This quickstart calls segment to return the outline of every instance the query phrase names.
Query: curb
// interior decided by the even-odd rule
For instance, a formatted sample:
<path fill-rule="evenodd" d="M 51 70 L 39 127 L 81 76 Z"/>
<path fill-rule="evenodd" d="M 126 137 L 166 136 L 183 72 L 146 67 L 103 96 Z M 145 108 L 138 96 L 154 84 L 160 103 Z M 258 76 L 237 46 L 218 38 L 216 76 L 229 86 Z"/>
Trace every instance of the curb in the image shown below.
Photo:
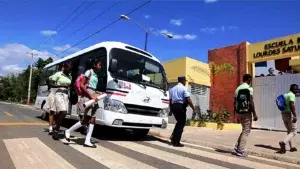
<path fill-rule="evenodd" d="M 248 149 L 247 151 L 249 155 L 251 155 L 255 156 L 269 159 L 274 160 L 290 163 L 300 165 L 300 159 L 295 158 L 291 157 L 286 157 L 278 155 L 273 155 L 275 154 L 257 152 Z M 199 141 L 186 139 L 182 138 L 181 141 L 184 142 L 201 146 L 208 147 L 219 150 L 232 152 L 233 150 L 233 148 L 228 146 L 221 145 L 213 143 Z M 166 136 L 165 134 L 162 134 L 158 131 L 151 131 L 150 129 L 149 134 L 149 135 L 163 138 L 168 139 L 169 139 L 170 136 Z"/>

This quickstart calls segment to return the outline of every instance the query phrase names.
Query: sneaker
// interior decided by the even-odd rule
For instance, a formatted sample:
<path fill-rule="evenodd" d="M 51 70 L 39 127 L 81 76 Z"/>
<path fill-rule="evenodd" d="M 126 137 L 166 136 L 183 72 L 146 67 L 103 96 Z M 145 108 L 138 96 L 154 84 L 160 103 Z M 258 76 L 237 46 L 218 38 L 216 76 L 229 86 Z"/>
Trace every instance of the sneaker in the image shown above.
<path fill-rule="evenodd" d="M 234 152 L 238 152 L 238 144 L 235 144 L 234 150 L 236 151 Z"/>
<path fill-rule="evenodd" d="M 294 147 L 290 149 L 290 152 L 296 152 L 298 150 L 296 149 L 298 148 Z"/>
<path fill-rule="evenodd" d="M 59 135 L 57 131 L 54 131 L 52 135 L 53 140 L 59 140 Z"/>
<path fill-rule="evenodd" d="M 240 157 L 247 157 L 249 155 L 245 152 L 239 152 L 241 151 L 237 152 L 236 151 L 236 155 Z"/>
<path fill-rule="evenodd" d="M 281 147 L 280 153 L 285 154 L 286 152 L 286 150 L 285 143 L 281 141 L 280 143 L 279 141 L 280 149 Z"/>
<path fill-rule="evenodd" d="M 53 130 L 49 130 L 48 134 L 51 135 L 53 134 Z"/>

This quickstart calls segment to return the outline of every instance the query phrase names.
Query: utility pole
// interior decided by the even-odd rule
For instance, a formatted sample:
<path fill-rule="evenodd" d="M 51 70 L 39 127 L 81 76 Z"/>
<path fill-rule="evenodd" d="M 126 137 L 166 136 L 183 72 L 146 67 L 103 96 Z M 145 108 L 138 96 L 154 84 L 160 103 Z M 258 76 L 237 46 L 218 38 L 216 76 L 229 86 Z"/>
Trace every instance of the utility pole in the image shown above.
<path fill-rule="evenodd" d="M 27 101 L 27 105 L 30 105 L 30 101 L 31 89 L 32 73 L 33 65 L 33 56 L 35 56 L 39 55 L 32 52 L 27 52 L 27 54 L 31 55 L 30 71 L 29 81 L 28 88 L 28 94 Z"/>

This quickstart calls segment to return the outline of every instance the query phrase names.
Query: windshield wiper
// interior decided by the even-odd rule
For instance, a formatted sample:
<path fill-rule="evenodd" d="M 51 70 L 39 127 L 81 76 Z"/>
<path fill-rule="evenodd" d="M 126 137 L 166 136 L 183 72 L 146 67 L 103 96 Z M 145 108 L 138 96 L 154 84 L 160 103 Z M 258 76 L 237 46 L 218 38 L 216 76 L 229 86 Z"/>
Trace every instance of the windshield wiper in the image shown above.
<path fill-rule="evenodd" d="M 146 85 L 141 82 L 136 82 L 137 85 L 145 89 L 146 89 Z"/>
<path fill-rule="evenodd" d="M 166 94 L 166 90 L 162 89 L 163 88 L 159 85 L 151 81 L 150 80 L 149 84 L 154 87 L 158 88 L 159 90 L 163 92 L 163 94 Z"/>

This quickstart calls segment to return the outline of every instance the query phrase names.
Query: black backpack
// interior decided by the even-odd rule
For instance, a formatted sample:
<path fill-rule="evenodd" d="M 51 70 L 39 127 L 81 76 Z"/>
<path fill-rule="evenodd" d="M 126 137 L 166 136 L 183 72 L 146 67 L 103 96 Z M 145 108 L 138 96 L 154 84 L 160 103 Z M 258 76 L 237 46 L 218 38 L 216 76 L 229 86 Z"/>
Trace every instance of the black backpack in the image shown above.
<path fill-rule="evenodd" d="M 240 89 L 236 98 L 236 106 L 235 104 L 236 113 L 241 114 L 248 113 L 250 110 L 250 90 L 248 89 L 241 89 L 241 91 Z"/>

